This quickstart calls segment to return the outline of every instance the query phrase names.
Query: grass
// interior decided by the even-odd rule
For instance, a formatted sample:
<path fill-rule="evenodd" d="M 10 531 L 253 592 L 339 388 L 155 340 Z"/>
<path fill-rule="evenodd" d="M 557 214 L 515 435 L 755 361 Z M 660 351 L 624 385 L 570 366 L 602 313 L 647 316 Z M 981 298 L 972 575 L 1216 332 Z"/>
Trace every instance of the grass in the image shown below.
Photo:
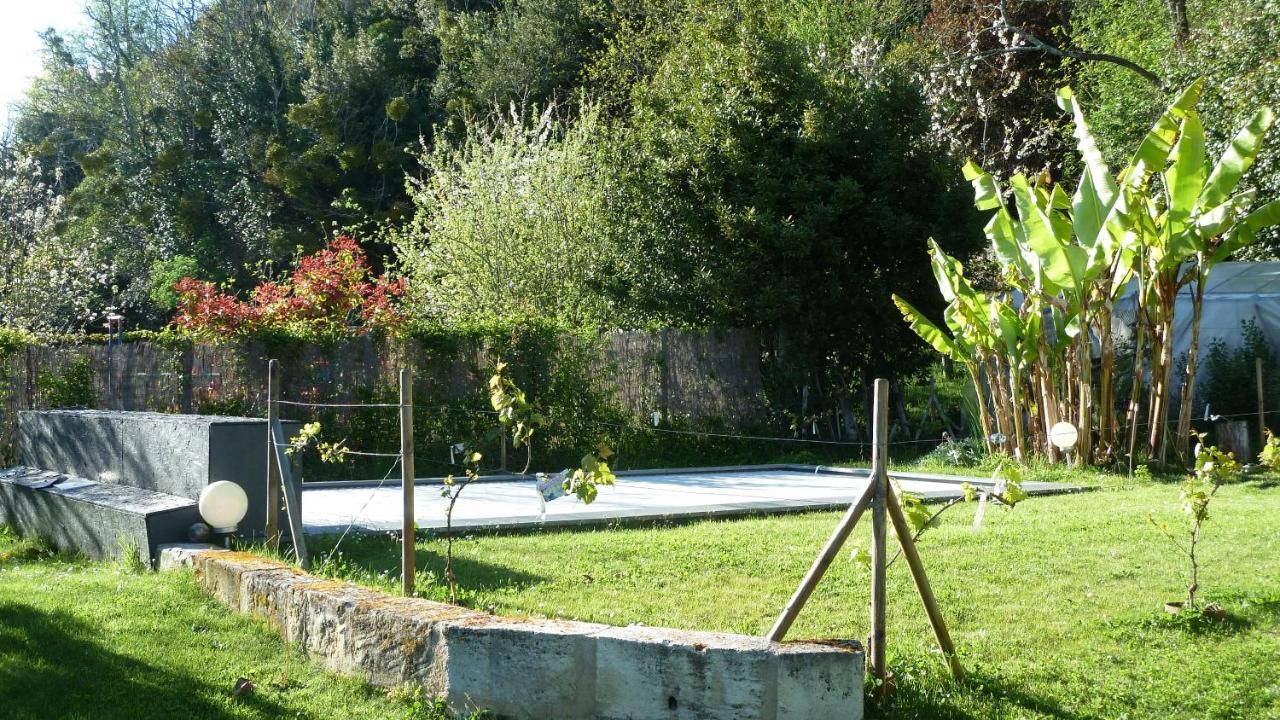
<path fill-rule="evenodd" d="M 1176 484 L 1091 474 L 1097 492 L 1031 499 L 1012 511 L 990 510 L 981 531 L 972 533 L 973 506 L 957 506 L 921 540 L 921 551 L 971 681 L 959 686 L 948 679 L 906 568 L 901 561 L 890 568 L 888 650 L 896 691 L 869 715 L 884 718 L 1280 718 L 1280 489 L 1269 479 L 1225 487 L 1214 501 L 1203 539 L 1201 597 L 1226 609 L 1224 621 L 1191 614 L 1175 617 L 1162 612 L 1163 602 L 1185 598 L 1186 562 L 1148 521 L 1148 514 L 1174 526 L 1182 520 Z M 819 512 L 671 525 L 472 535 L 454 544 L 465 604 L 506 614 L 571 618 L 622 625 L 631 623 L 756 634 L 765 632 L 841 514 Z M 847 553 L 834 565 L 791 632 L 791 638 L 866 638 L 869 572 Z M 394 591 L 398 569 L 398 543 L 389 536 L 348 537 L 322 572 Z M 443 599 L 443 542 L 430 539 L 419 542 L 420 593 Z M 866 547 L 870 531 L 864 525 L 850 542 Z M 321 542 L 312 555 L 321 557 L 329 549 Z"/>
<path fill-rule="evenodd" d="M 201 593 L 189 572 L 137 573 L 122 564 L 91 563 L 54 554 L 0 526 L 0 716 L 7 719 L 86 718 L 229 720 L 243 718 L 412 718 L 445 720 L 448 716 L 432 702 L 401 692 L 380 691 L 358 680 L 330 675 L 285 646 L 265 624 L 235 615 Z M 254 680 L 257 690 L 237 697 L 231 692 L 240 676 Z"/>

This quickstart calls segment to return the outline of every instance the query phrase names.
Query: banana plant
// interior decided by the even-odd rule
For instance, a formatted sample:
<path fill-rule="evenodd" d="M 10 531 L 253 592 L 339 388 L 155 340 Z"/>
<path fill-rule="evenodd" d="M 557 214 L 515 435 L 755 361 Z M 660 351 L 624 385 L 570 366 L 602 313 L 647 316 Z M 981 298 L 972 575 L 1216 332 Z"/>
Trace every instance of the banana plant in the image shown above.
<path fill-rule="evenodd" d="M 1205 130 L 1195 109 L 1204 84 L 1198 80 L 1179 93 L 1153 125 L 1125 167 L 1114 176 L 1106 164 L 1080 106 L 1068 87 L 1057 93 L 1058 104 L 1071 116 L 1083 170 L 1073 193 L 1043 178 L 1011 177 L 1006 194 L 994 177 L 969 160 L 962 170 L 974 189 L 976 208 L 993 213 L 984 229 L 1009 291 L 989 296 L 975 291 L 964 279 L 962 265 L 930 241 L 935 274 L 947 304 L 945 333 L 897 295 L 893 298 L 912 328 L 938 350 L 966 366 L 978 392 L 986 435 L 994 424 L 1013 437 L 1018 456 L 1026 437 L 1053 459 L 1047 429 L 1060 419 L 1068 419 L 1080 429 L 1079 456 L 1085 460 L 1108 460 L 1123 455 L 1115 392 L 1116 354 L 1112 331 L 1114 305 L 1131 281 L 1136 279 L 1137 315 L 1133 389 L 1124 418 L 1130 427 L 1127 455 L 1133 460 L 1146 385 L 1147 455 L 1165 461 L 1172 376 L 1175 299 L 1181 287 L 1194 286 L 1191 351 L 1178 414 L 1180 444 L 1188 437 L 1204 285 L 1213 266 L 1253 241 L 1259 230 L 1280 223 L 1280 199 L 1258 207 L 1252 190 L 1236 191 L 1252 162 L 1273 119 L 1270 109 L 1260 109 L 1210 170 L 1205 157 Z M 1095 379 L 1093 340 L 1098 340 L 1099 368 Z"/>

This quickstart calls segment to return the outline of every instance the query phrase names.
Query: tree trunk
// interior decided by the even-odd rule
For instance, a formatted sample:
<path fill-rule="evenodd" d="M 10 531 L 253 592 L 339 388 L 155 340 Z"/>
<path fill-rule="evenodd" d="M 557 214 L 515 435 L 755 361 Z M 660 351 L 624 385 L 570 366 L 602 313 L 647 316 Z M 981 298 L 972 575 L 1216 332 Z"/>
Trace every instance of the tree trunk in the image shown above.
<path fill-rule="evenodd" d="M 1141 394 L 1144 377 L 1144 364 L 1143 349 L 1146 325 L 1139 313 L 1135 313 L 1135 320 L 1136 332 L 1133 363 L 1133 384 L 1125 419 L 1128 432 L 1127 452 L 1128 456 L 1128 463 L 1131 470 L 1136 460 L 1135 454 L 1139 427 Z"/>
<path fill-rule="evenodd" d="M 1192 333 L 1189 347 L 1186 374 L 1183 381 L 1178 423 L 1178 434 L 1175 445 L 1178 456 L 1184 461 L 1188 459 L 1189 441 L 1193 399 L 1195 390 L 1198 361 L 1198 350 L 1204 289 L 1207 276 L 1202 271 L 1196 279 L 1196 292 L 1193 306 Z"/>

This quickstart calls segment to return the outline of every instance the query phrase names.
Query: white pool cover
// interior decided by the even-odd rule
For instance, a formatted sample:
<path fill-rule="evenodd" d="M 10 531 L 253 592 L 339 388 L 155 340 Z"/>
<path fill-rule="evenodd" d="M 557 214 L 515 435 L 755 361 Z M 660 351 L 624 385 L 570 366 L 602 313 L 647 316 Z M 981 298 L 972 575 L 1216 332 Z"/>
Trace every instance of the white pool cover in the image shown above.
<path fill-rule="evenodd" d="M 501 529 L 632 520 L 735 515 L 846 507 L 860 496 L 868 483 L 866 471 L 798 466 L 749 467 L 619 473 L 615 488 L 602 488 L 595 502 L 587 506 L 571 496 L 545 503 L 545 518 L 534 481 L 517 479 L 489 480 L 472 484 L 462 494 L 455 509 L 454 527 L 465 529 Z M 341 532 L 349 526 L 355 531 L 399 530 L 403 504 L 398 481 L 390 481 L 377 488 L 375 483 L 305 484 L 302 506 L 306 531 L 315 534 Z M 932 500 L 959 496 L 963 482 L 989 486 L 989 480 L 949 476 L 892 473 L 902 488 Z M 415 485 L 416 520 L 420 529 L 444 528 L 447 500 L 441 496 L 439 482 L 419 480 Z M 1069 492 L 1080 488 L 1056 483 L 1028 483 L 1023 487 L 1032 494 Z"/>

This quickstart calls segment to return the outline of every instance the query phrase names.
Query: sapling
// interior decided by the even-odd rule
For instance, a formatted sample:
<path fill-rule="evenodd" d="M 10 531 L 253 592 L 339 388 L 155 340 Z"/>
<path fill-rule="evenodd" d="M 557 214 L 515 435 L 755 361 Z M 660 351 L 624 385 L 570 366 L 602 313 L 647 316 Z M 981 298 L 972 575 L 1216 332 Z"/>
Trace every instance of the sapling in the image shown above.
<path fill-rule="evenodd" d="M 1157 522 L 1149 513 L 1148 520 L 1169 540 L 1172 545 L 1187 557 L 1190 568 L 1190 580 L 1187 589 L 1186 609 L 1196 609 L 1196 596 L 1199 589 L 1199 574 L 1200 566 L 1198 552 L 1203 524 L 1208 517 L 1209 505 L 1221 486 L 1239 477 L 1241 469 L 1232 452 L 1223 452 L 1215 446 L 1206 445 L 1204 435 L 1193 431 L 1196 442 L 1194 454 L 1195 460 L 1192 474 L 1183 482 L 1181 493 L 1182 507 L 1186 521 L 1185 540 L 1175 535 L 1166 524 Z"/>
<path fill-rule="evenodd" d="M 1023 476 L 1020 467 L 1011 458 L 1000 460 L 992 475 L 993 487 L 989 491 L 972 485 L 966 482 L 961 485 L 962 494 L 950 500 L 932 513 L 920 495 L 903 490 L 894 480 L 894 491 L 903 510 L 903 514 L 912 533 L 912 541 L 918 541 L 927 530 L 937 526 L 941 516 L 949 509 L 959 504 L 981 500 L 980 513 L 988 500 L 1010 509 L 1029 496 L 1022 486 Z M 871 555 L 863 548 L 855 548 L 851 556 L 858 562 L 869 567 Z M 900 547 L 898 551 L 889 561 L 889 565 L 896 561 L 902 552 Z M 980 515 L 975 518 L 974 529 L 978 529 L 981 519 Z"/>
<path fill-rule="evenodd" d="M 510 432 L 514 447 L 526 446 L 527 451 L 526 464 L 520 475 L 526 475 L 532 462 L 531 441 L 536 428 L 543 422 L 542 416 L 536 412 L 524 393 L 506 373 L 507 364 L 499 361 L 489 382 L 491 404 L 496 412 L 500 424 Z M 472 483 L 479 479 L 481 454 L 469 449 L 464 451 L 463 476 L 448 475 L 444 480 L 440 495 L 448 500 L 446 508 L 446 555 L 445 578 L 449 588 L 450 602 L 457 603 L 457 584 L 453 564 L 453 544 L 452 519 L 454 510 L 461 493 Z M 563 472 L 563 488 L 566 493 L 575 495 L 584 503 L 589 504 L 594 501 L 600 485 L 613 485 L 616 479 L 607 462 L 613 451 L 603 445 L 594 452 L 584 455 L 578 468 Z"/>

